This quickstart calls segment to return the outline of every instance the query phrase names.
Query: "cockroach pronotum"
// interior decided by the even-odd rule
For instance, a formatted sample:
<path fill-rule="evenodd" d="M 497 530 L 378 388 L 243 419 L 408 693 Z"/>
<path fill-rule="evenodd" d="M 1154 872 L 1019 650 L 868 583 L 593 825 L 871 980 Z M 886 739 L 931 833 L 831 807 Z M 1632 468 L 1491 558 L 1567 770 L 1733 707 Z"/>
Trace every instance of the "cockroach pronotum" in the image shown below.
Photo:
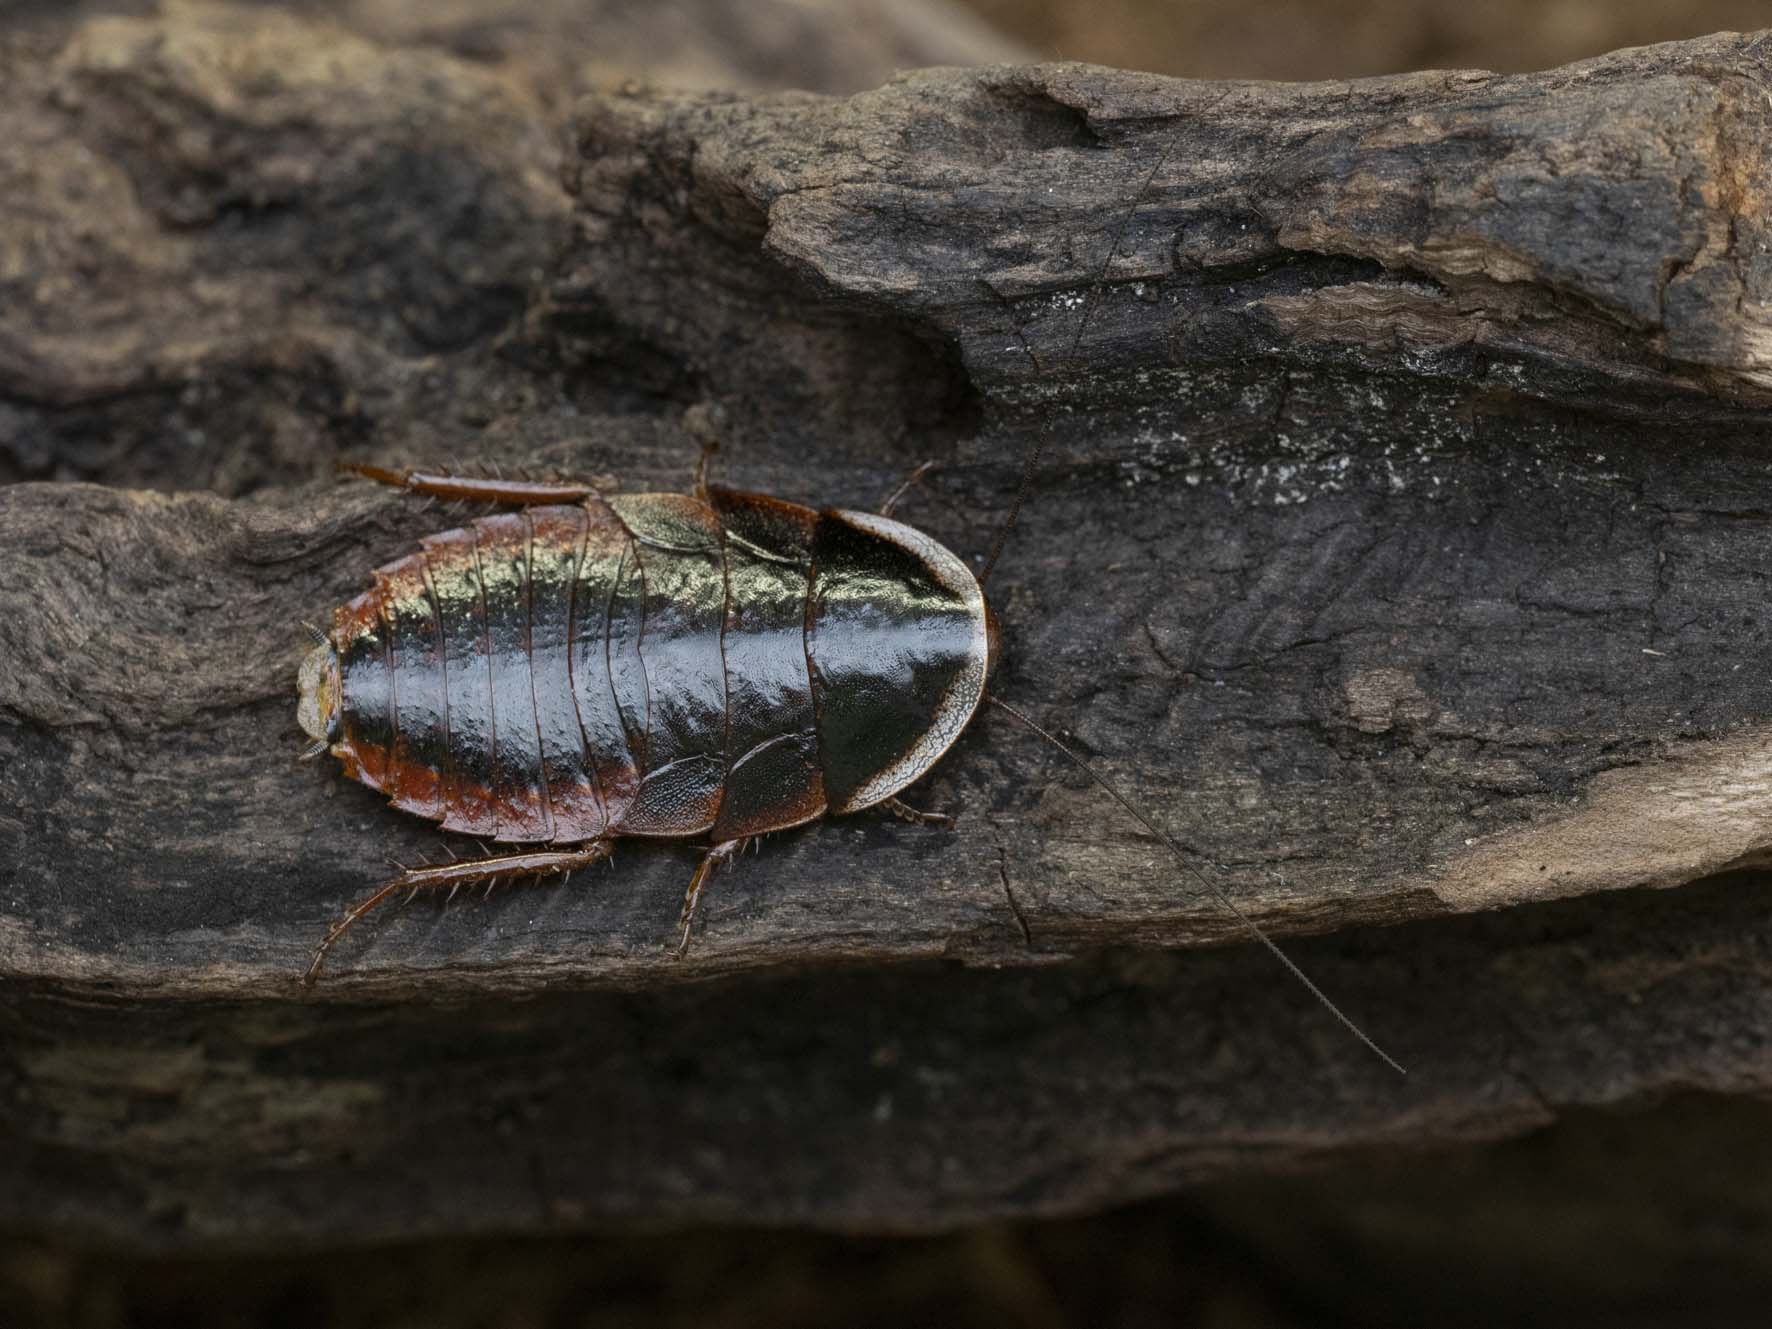
<path fill-rule="evenodd" d="M 341 916 L 317 947 L 304 981 L 311 985 L 334 942 L 362 916 L 402 892 L 568 873 L 605 859 L 617 837 L 705 839 L 708 846 L 686 889 L 678 946 L 686 948 L 703 886 L 750 838 L 882 804 L 912 820 L 938 820 L 898 802 L 898 794 L 934 766 L 986 700 L 1058 749 L 1147 830 L 1352 1033 L 1400 1073 L 1403 1069 L 1352 1023 L 1180 847 L 1072 749 L 986 688 L 998 651 L 998 626 L 983 591 L 1026 496 L 1044 439 L 1030 448 L 1017 497 L 978 575 L 940 543 L 889 516 L 903 485 L 878 513 L 812 507 L 707 485 L 705 452 L 693 494 L 601 495 L 588 484 L 469 477 L 349 463 L 344 470 L 421 495 L 517 506 L 422 540 L 420 551 L 375 570 L 373 587 L 339 609 L 300 665 L 298 721 L 311 740 L 304 757 L 331 751 L 349 775 L 444 829 L 516 847 L 513 851 L 403 870 Z"/>

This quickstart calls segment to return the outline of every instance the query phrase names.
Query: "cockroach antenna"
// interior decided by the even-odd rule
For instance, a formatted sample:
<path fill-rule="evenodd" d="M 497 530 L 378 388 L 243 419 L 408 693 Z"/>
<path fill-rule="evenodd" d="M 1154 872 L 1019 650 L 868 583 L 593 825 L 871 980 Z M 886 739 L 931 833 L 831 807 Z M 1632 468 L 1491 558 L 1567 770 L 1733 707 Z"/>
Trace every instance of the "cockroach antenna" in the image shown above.
<path fill-rule="evenodd" d="M 1133 818 L 1169 850 L 1183 869 L 1208 890 L 1218 904 L 1228 912 L 1357 1039 L 1400 1075 L 1407 1075 L 1407 1070 L 1387 1053 L 1332 1001 L 1244 910 L 1239 907 L 1219 885 L 1200 872 L 1173 838 L 1161 829 L 1111 783 L 1070 747 L 1018 709 L 987 692 L 983 698 L 1051 745 L 1109 795 Z"/>
<path fill-rule="evenodd" d="M 1353 1036 L 1399 1075 L 1407 1075 L 1406 1069 L 1371 1038 L 1317 986 L 1250 915 L 1237 905 L 1220 885 L 1201 872 L 1177 842 L 1079 754 L 1024 713 L 987 691 L 983 698 L 1055 748 L 1169 850 L 1179 865 L 1208 891 L 1218 905 L 1222 907 L 1294 977 Z M 1085 334 L 1097 290 L 1105 281 L 1129 223 L 1172 154 L 1173 138 L 1164 148 L 1117 225 L 1095 282 L 1085 291 L 1083 307 L 1068 351 L 1073 359 Z M 981 588 L 994 570 L 1029 495 L 1049 434 L 1042 428 L 1027 454 L 1017 492 L 1008 515 L 997 532 L 978 578 Z M 1043 370 L 1031 349 L 1028 354 L 1036 370 Z"/>

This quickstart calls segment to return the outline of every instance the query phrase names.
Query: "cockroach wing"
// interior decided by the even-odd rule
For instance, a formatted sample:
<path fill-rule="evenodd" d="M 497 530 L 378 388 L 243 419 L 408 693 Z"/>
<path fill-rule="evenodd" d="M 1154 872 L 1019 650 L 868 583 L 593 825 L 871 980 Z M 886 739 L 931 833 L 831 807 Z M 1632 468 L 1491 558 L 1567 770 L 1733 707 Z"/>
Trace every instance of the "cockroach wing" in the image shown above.
<path fill-rule="evenodd" d="M 841 510 L 822 513 L 813 539 L 813 579 L 807 618 L 807 648 L 826 793 L 832 813 L 853 812 L 886 799 L 915 781 L 941 757 L 971 719 L 983 696 L 989 660 L 989 635 L 984 598 L 977 580 L 958 557 L 916 529 L 874 514 Z"/>

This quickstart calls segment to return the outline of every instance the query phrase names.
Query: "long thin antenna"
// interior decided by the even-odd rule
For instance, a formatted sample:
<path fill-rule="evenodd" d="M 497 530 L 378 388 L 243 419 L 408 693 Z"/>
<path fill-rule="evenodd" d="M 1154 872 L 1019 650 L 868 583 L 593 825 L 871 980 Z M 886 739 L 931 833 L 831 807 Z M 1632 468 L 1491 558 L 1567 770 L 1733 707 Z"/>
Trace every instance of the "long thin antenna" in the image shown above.
<path fill-rule="evenodd" d="M 1169 849 L 1181 866 L 1210 892 L 1219 904 L 1232 915 L 1357 1039 L 1400 1075 L 1407 1075 L 1406 1069 L 1381 1048 L 1332 1001 L 1278 946 L 1258 924 L 1227 895 L 1221 887 L 1198 870 L 1171 836 L 1158 827 L 1113 785 L 1071 748 L 1015 707 L 988 693 L 984 698 L 1048 742 L 1112 797 L 1123 809 Z"/>
<path fill-rule="evenodd" d="M 1095 298 L 1117 256 L 1126 227 L 1169 158 L 1175 145 L 1171 137 L 1116 227 L 1108 251 L 1094 282 L 1085 291 L 1083 306 L 1067 357 L 1074 357 L 1079 348 L 1095 303 Z M 977 580 L 981 587 L 987 582 L 1000 557 L 1030 493 L 1037 466 L 1050 435 L 1043 429 L 1026 455 L 1019 486 L 1008 516 L 998 529 Z M 1028 354 L 1037 371 L 1045 373 L 1030 346 Z"/>
<path fill-rule="evenodd" d="M 1112 797 L 1133 818 L 1166 847 L 1184 869 L 1306 988 L 1352 1035 L 1399 1075 L 1407 1075 L 1406 1069 L 1380 1047 L 1340 1009 L 1226 892 L 1197 868 L 1174 839 L 1156 825 L 1075 751 L 1015 707 L 988 693 L 984 698 L 1054 747 Z M 1169 159 L 1176 143 L 1171 137 L 1117 225 L 1096 280 L 1086 289 L 1083 306 L 1066 358 L 1074 358 L 1082 342 L 1096 298 L 1118 253 L 1128 224 Z M 997 531 L 978 578 L 981 587 L 987 582 L 1000 558 L 1030 494 L 1036 470 L 1050 436 L 1048 429 L 1042 429 L 1026 456 L 1019 485 L 1008 515 Z M 1045 373 L 1031 347 L 1027 350 L 1036 370 Z"/>

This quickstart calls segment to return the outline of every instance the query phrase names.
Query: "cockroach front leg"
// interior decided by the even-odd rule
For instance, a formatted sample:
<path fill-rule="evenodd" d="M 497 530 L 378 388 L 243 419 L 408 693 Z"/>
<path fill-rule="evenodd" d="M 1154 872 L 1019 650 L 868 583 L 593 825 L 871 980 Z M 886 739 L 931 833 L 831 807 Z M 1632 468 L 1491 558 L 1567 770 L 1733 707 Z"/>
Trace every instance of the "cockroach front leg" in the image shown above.
<path fill-rule="evenodd" d="M 316 949 L 303 979 L 304 988 L 313 986 L 325 957 L 338 940 L 363 916 L 402 891 L 412 891 L 449 886 L 452 894 L 463 886 L 494 882 L 503 878 L 534 877 L 568 873 L 592 865 L 607 857 L 613 848 L 611 840 L 596 840 L 575 850 L 553 850 L 519 853 L 406 869 L 347 911 L 331 928 Z"/>
<path fill-rule="evenodd" d="M 926 812 L 914 808 L 895 797 L 891 797 L 882 801 L 880 806 L 900 818 L 913 824 L 939 827 L 945 829 L 952 830 L 956 824 L 956 818 L 950 814 Z"/>
<path fill-rule="evenodd" d="M 567 481 L 532 481 L 451 475 L 444 473 L 386 468 L 358 462 L 342 461 L 337 464 L 340 470 L 420 496 L 521 505 L 566 504 L 581 502 L 598 492 L 592 485 Z"/>
<path fill-rule="evenodd" d="M 711 493 L 710 484 L 714 459 L 720 448 L 720 441 L 727 428 L 727 416 L 723 408 L 713 403 L 704 402 L 689 408 L 684 414 L 684 423 L 690 435 L 702 443 L 694 474 L 692 492 L 695 498 L 705 503 L 710 500 Z"/>
<path fill-rule="evenodd" d="M 710 501 L 710 483 L 714 459 L 720 448 L 719 440 L 709 437 L 703 443 L 695 470 L 693 493 L 696 498 L 704 503 Z"/>
<path fill-rule="evenodd" d="M 910 491 L 920 483 L 924 476 L 938 465 L 937 461 L 929 460 L 923 462 L 906 475 L 882 503 L 879 509 L 879 516 L 889 516 Z"/>
<path fill-rule="evenodd" d="M 745 842 L 741 838 L 716 844 L 707 851 L 696 871 L 686 892 L 680 920 L 681 936 L 675 953 L 679 958 L 686 954 L 689 946 L 694 918 L 702 891 L 714 872 L 737 856 Z"/>

